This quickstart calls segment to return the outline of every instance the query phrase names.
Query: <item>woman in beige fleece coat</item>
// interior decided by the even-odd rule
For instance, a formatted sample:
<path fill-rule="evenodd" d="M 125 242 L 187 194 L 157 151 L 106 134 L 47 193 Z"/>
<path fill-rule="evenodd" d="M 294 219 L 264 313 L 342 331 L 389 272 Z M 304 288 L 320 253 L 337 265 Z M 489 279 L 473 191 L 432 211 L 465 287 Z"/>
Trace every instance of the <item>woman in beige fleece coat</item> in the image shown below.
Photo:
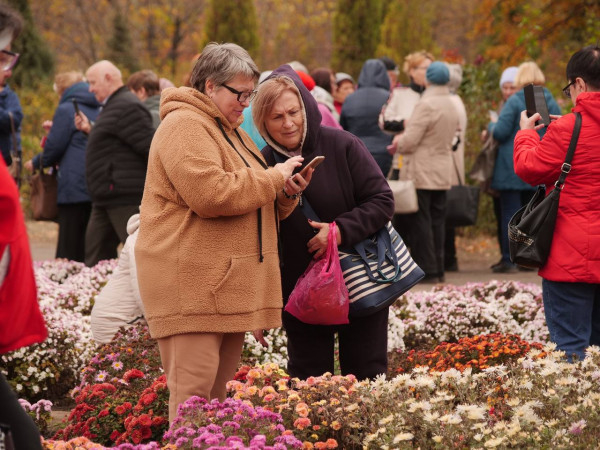
<path fill-rule="evenodd" d="M 414 181 L 417 192 L 419 210 L 405 219 L 409 222 L 409 241 L 413 258 L 426 273 L 425 281 L 433 282 L 444 281 L 444 269 L 443 258 L 445 227 L 446 193 L 451 187 L 452 173 L 454 169 L 451 146 L 452 141 L 459 128 L 458 114 L 452 101 L 449 89 L 446 85 L 449 80 L 449 69 L 443 62 L 433 62 L 426 70 L 427 87 L 405 128 L 404 132 L 395 136 L 392 144 L 389 149 L 393 155 L 396 151 L 404 156 L 404 163 L 400 173 L 400 179 L 409 179 Z"/>
<path fill-rule="evenodd" d="M 169 409 L 170 422 L 176 417 L 177 406 L 191 396 L 225 399 L 225 383 L 233 377 L 238 364 L 246 331 L 269 329 L 281 326 L 282 295 L 280 281 L 277 228 L 279 220 L 290 214 L 297 202 L 296 196 L 308 183 L 303 179 L 291 180 L 293 169 L 301 164 L 302 158 L 296 157 L 270 168 L 248 135 L 238 128 L 243 120 L 243 111 L 255 94 L 255 84 L 259 74 L 256 66 L 245 50 L 234 44 L 211 44 L 204 49 L 193 70 L 191 78 L 192 87 L 171 88 L 163 91 L 161 102 L 161 123 L 152 142 L 142 205 L 140 230 L 135 250 L 140 290 L 151 334 L 158 342 L 170 392 Z M 261 330 L 254 335 L 264 343 Z"/>

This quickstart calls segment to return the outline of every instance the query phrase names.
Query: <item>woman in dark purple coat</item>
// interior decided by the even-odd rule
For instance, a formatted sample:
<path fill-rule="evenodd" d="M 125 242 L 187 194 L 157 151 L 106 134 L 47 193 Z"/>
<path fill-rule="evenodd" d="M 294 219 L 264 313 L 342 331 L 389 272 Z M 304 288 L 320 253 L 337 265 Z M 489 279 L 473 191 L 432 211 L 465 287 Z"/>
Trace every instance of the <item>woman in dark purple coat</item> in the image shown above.
<path fill-rule="evenodd" d="M 345 131 L 321 126 L 321 116 L 316 102 L 291 67 L 284 65 L 274 71 L 268 79 L 259 86 L 258 94 L 253 103 L 253 115 L 256 126 L 268 144 L 262 152 L 270 165 L 294 155 L 303 155 L 305 165 L 318 155 L 325 155 L 325 161 L 312 173 L 312 179 L 302 194 L 302 201 L 308 201 L 322 222 L 310 222 L 299 207 L 281 223 L 282 267 L 282 288 L 285 302 L 312 258 L 320 258 L 326 251 L 329 223 L 335 221 L 338 227 L 338 246 L 350 247 L 378 231 L 391 219 L 394 211 L 393 195 L 377 164 L 360 139 Z M 373 378 L 387 371 L 387 337 L 388 307 L 370 316 L 350 319 L 349 325 L 322 326 L 306 324 L 284 311 L 283 324 L 288 336 L 289 372 L 292 377 L 306 378 L 334 371 L 334 335 L 338 333 L 340 366 L 343 374 L 354 374 L 358 379 Z M 305 181 L 301 179 L 298 184 L 304 187 Z"/>

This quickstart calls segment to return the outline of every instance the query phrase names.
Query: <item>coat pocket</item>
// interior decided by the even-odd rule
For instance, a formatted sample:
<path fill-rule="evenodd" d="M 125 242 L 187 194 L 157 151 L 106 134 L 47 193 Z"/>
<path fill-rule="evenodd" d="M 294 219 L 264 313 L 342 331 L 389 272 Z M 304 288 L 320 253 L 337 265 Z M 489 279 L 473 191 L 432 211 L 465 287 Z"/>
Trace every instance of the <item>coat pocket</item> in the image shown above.
<path fill-rule="evenodd" d="M 212 292 L 214 297 L 218 314 L 242 314 L 254 312 L 262 308 L 269 291 L 269 287 L 274 288 L 280 281 L 280 276 L 277 255 L 265 255 L 264 261 L 260 264 L 258 254 L 246 256 L 231 256 L 229 268 L 222 279 Z"/>

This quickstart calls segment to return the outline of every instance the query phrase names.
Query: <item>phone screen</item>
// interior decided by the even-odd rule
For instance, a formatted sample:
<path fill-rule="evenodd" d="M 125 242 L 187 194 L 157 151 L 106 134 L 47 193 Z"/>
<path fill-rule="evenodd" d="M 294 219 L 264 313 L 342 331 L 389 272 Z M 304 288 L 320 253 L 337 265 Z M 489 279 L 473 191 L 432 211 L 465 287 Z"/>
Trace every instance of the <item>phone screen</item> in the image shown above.
<path fill-rule="evenodd" d="M 549 113 L 544 93 L 543 87 L 531 84 L 524 87 L 524 91 L 526 104 L 527 114 L 530 117 L 537 112 L 541 115 L 541 119 L 537 123 L 538 125 L 542 123 L 547 126 L 550 124 L 550 120 Z"/>

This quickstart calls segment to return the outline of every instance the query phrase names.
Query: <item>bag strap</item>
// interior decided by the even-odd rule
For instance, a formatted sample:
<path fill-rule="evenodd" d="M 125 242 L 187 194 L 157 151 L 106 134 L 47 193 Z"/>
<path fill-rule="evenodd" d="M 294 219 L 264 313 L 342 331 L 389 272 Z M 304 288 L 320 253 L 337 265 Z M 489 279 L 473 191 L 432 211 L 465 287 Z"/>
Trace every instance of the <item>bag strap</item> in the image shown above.
<path fill-rule="evenodd" d="M 579 112 L 575 112 L 576 117 L 573 131 L 568 149 L 566 154 L 565 161 L 561 167 L 561 172 L 558 179 L 555 183 L 555 188 L 561 190 L 563 189 L 565 180 L 567 176 L 571 170 L 571 163 L 578 140 L 582 121 L 581 115 Z"/>
<path fill-rule="evenodd" d="M 262 210 L 260 207 L 257 209 L 257 213 L 258 221 L 257 219 L 258 229 L 259 257 L 259 261 L 261 264 L 264 260 L 263 249 L 262 222 Z M 222 134 L 226 140 L 229 144 L 235 151 L 242 160 L 247 168 L 251 168 L 251 166 L 237 149 L 229 137 L 228 137 L 220 120 L 217 116 L 215 119 L 218 126 Z M 258 161 L 260 159 L 252 152 L 250 152 Z M 240 136 L 236 133 L 238 137 L 242 143 Z M 262 162 L 261 166 L 266 166 Z"/>

